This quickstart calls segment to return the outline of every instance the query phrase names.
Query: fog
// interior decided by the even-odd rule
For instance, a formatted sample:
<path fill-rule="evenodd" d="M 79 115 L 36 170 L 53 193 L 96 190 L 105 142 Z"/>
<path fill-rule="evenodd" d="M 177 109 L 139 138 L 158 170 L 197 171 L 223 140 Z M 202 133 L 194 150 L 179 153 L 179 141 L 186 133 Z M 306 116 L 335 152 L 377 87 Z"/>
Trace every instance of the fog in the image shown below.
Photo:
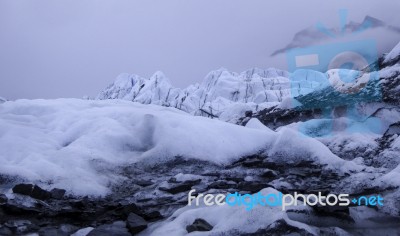
<path fill-rule="evenodd" d="M 272 52 L 289 44 L 296 32 L 321 22 L 328 27 L 339 27 L 338 9 L 348 9 L 348 20 L 361 22 L 366 15 L 371 15 L 395 26 L 400 26 L 399 4 L 396 0 L 373 1 L 357 0 L 349 1 L 345 0 L 333 1 L 306 0 L 302 1 L 228 0 L 117 0 L 110 1 L 96 0 L 69 1 L 65 0 L 16 1 L 12 0 L 0 0 L 0 96 L 10 99 L 27 98 L 48 98 L 94 96 L 102 89 L 112 82 L 117 75 L 124 72 L 137 74 L 144 77 L 149 77 L 157 70 L 163 71 L 176 87 L 185 87 L 190 84 L 201 81 L 209 71 L 222 67 L 238 72 L 254 67 L 266 68 L 271 67 L 287 69 L 285 55 L 270 56 Z M 400 40 L 399 35 L 381 30 L 379 32 L 364 34 L 377 41 L 379 53 L 387 51 Z"/>

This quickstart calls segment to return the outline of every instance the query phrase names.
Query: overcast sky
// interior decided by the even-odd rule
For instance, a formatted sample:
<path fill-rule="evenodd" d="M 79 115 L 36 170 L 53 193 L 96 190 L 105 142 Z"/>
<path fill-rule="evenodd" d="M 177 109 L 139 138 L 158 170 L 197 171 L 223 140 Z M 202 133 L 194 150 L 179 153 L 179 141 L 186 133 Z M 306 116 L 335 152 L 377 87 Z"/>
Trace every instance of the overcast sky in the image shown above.
<path fill-rule="evenodd" d="M 397 0 L 372 1 L 360 0 L 337 0 L 333 1 L 311 0 L 278 0 L 274 1 L 264 0 L 94 0 L 46 0 L 30 1 L 0 0 L 0 96 L 10 99 L 25 98 L 46 98 L 94 96 L 114 80 L 117 75 L 123 72 L 132 73 L 148 78 L 156 71 L 161 70 L 168 76 L 176 87 L 185 87 L 191 83 L 200 82 L 209 71 L 222 67 L 238 72 L 254 67 L 268 68 L 275 67 L 286 69 L 285 56 L 269 57 L 272 52 L 287 45 L 297 31 L 321 22 L 330 27 L 339 27 L 338 9 L 348 9 L 350 20 L 360 22 L 367 14 L 376 17 L 396 26 L 400 26 L 399 10 L 400 6 Z"/>

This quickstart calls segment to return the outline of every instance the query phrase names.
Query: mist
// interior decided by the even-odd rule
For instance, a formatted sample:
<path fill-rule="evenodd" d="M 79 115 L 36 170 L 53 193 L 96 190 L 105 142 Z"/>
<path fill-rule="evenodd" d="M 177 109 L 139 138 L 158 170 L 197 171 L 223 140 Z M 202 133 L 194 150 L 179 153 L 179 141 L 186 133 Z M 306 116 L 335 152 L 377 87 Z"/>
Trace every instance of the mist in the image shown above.
<path fill-rule="evenodd" d="M 131 1 L 126 0 L 108 1 L 82 0 L 73 2 L 62 0 L 21 1 L 3 0 L 0 5 L 0 95 L 8 99 L 32 98 L 48 98 L 94 96 L 114 80 L 116 76 L 123 72 L 137 74 L 144 77 L 149 77 L 157 70 L 163 71 L 176 87 L 185 87 L 193 83 L 200 82 L 209 71 L 222 67 L 238 72 L 255 67 L 265 68 L 272 67 L 287 69 L 285 55 L 270 56 L 273 51 L 288 44 L 296 32 L 320 22 L 329 27 L 339 27 L 338 9 L 348 9 L 349 20 L 359 22 L 368 14 L 395 26 L 400 26 L 400 17 L 398 13 L 400 3 L 388 0 L 378 2 L 358 0 L 322 2 L 317 0 L 295 1 L 272 1 L 256 0 L 250 1 L 228 0 L 163 0 Z M 372 31 L 364 34 L 377 41 L 379 54 L 386 52 L 400 40 L 399 35 L 382 31 Z"/>

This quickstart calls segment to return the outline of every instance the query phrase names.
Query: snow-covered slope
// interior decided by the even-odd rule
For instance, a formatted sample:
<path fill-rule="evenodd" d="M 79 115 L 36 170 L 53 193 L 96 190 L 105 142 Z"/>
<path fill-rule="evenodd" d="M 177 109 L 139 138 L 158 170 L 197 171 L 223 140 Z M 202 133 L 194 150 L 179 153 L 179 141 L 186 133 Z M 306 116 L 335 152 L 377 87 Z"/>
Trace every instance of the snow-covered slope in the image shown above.
<path fill-rule="evenodd" d="M 394 60 L 397 60 L 397 63 L 400 59 L 400 41 L 393 49 L 392 51 L 387 54 L 384 58 L 384 63 L 387 63 Z"/>
<path fill-rule="evenodd" d="M 2 97 L 0 97 L 0 104 L 6 102 L 8 100 Z"/>
<path fill-rule="evenodd" d="M 18 176 L 34 182 L 51 183 L 53 187 L 60 187 L 78 194 L 102 195 L 108 193 L 108 186 L 119 182 L 124 178 L 117 173 L 118 167 L 140 162 L 152 165 L 158 165 L 179 156 L 219 164 L 228 164 L 244 156 L 262 153 L 271 157 L 271 161 L 279 163 L 311 161 L 344 171 L 357 167 L 352 162 L 348 163 L 334 155 L 322 143 L 311 139 L 305 144 L 303 138 L 286 128 L 277 133 L 267 129 L 257 129 L 244 127 L 202 117 L 196 117 L 173 108 L 166 108 L 161 106 L 147 105 L 118 100 L 96 101 L 72 99 L 59 99 L 57 100 L 21 100 L 5 103 L 0 106 L 0 164 L 0 173 L 12 176 Z"/>
<path fill-rule="evenodd" d="M 252 69 L 239 74 L 222 69 L 210 72 L 206 77 L 201 84 L 192 85 L 184 89 L 174 88 L 166 77 L 162 72 L 157 72 L 149 79 L 145 79 L 135 75 L 121 74 L 116 81 L 98 95 L 96 99 L 122 99 L 147 104 L 155 104 L 170 107 L 174 107 L 194 115 L 200 115 L 210 117 L 219 117 L 223 120 L 230 121 L 236 118 L 244 115 L 245 111 L 257 111 L 261 109 L 275 105 L 290 95 L 290 86 L 287 72 L 271 68 L 266 70 L 260 69 Z"/>

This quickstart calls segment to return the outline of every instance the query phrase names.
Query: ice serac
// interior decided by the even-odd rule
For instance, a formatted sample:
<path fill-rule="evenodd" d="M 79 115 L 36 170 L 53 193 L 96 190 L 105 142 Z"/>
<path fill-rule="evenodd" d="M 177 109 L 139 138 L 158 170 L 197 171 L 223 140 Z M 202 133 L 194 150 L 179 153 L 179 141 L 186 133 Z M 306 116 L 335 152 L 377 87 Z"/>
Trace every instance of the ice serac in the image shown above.
<path fill-rule="evenodd" d="M 144 104 L 155 104 L 170 107 L 174 107 L 194 115 L 197 115 L 216 118 L 219 117 L 226 121 L 235 121 L 236 118 L 243 115 L 245 111 L 255 111 L 278 104 L 286 97 L 290 96 L 289 74 L 288 72 L 272 68 L 266 69 L 255 68 L 239 73 L 231 72 L 223 68 L 210 72 L 200 84 L 191 85 L 184 89 L 176 88 L 172 86 L 168 78 L 161 72 L 157 72 L 149 79 L 142 78 L 136 75 L 122 74 L 118 77 L 114 83 L 109 86 L 96 97 L 100 100 L 111 99 L 120 99 L 138 102 Z"/>

